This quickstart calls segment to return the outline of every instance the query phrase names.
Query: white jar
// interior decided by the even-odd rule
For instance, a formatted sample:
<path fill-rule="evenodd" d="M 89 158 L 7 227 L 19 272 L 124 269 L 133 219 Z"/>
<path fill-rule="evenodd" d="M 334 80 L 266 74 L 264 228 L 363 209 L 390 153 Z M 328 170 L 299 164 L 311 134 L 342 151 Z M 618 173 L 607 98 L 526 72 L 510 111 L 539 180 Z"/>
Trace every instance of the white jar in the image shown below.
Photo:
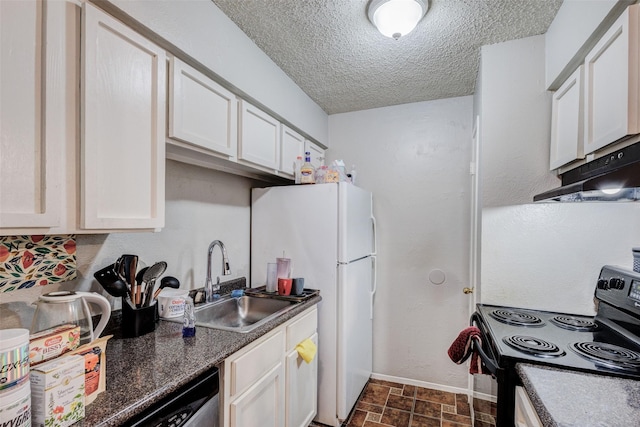
<path fill-rule="evenodd" d="M 6 390 L 0 391 L 0 426 L 27 427 L 31 427 L 31 398 L 29 377 L 28 375 L 12 387 Z"/>
<path fill-rule="evenodd" d="M 4 329 L 0 331 L 0 391 L 11 388 L 29 374 L 30 363 L 29 354 L 29 330 L 25 329 Z"/>
<path fill-rule="evenodd" d="M 158 296 L 158 302 L 159 306 L 158 309 L 160 318 L 173 318 L 182 317 L 184 313 L 185 300 L 188 296 L 189 292 L 188 290 L 172 289 L 163 289 Z"/>

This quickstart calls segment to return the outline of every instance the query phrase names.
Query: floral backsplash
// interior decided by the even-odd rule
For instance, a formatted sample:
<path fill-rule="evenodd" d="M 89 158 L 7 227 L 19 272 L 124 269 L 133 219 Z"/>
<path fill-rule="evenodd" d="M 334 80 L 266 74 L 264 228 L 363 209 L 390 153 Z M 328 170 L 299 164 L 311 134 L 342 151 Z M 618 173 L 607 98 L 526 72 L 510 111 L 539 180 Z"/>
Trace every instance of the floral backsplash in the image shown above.
<path fill-rule="evenodd" d="M 75 235 L 36 235 L 32 236 L 0 236 L 0 292 L 5 292 L 67 281 L 76 278 L 76 244 Z"/>

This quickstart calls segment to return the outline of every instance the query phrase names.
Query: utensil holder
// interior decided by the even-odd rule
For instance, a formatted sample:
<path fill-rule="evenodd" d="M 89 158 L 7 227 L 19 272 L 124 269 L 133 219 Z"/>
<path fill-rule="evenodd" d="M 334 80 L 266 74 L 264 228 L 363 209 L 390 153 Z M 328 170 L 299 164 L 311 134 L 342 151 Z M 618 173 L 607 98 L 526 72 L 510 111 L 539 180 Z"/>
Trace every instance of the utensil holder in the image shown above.
<path fill-rule="evenodd" d="M 122 322 L 121 326 L 123 336 L 127 338 L 137 337 L 154 331 L 159 318 L 156 303 L 147 307 L 137 308 L 133 308 L 130 304 L 129 300 L 122 298 Z"/>

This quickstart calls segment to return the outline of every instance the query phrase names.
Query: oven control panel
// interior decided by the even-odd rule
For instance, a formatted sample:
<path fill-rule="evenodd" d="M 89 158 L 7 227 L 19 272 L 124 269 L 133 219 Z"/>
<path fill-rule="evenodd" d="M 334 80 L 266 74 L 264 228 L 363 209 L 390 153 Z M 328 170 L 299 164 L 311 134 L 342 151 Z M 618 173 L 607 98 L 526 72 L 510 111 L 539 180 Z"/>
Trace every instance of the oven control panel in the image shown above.
<path fill-rule="evenodd" d="M 597 284 L 595 294 L 596 298 L 619 308 L 623 308 L 640 314 L 640 273 L 618 267 L 610 266 L 604 266 L 601 271 Z"/>

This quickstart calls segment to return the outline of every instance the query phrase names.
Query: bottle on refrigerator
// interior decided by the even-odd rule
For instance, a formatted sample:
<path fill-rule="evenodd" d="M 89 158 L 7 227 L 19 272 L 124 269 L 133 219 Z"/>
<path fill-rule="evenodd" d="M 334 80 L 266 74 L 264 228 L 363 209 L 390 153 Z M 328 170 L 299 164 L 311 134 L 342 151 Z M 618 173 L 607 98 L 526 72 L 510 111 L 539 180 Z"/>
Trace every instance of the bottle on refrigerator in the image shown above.
<path fill-rule="evenodd" d="M 315 184 L 315 169 L 311 162 L 310 152 L 308 150 L 305 154 L 305 161 L 300 169 L 300 184 Z"/>
<path fill-rule="evenodd" d="M 297 156 L 294 166 L 295 184 L 300 184 L 301 182 L 301 176 L 300 178 L 301 172 L 301 168 L 303 164 L 302 156 Z"/>

